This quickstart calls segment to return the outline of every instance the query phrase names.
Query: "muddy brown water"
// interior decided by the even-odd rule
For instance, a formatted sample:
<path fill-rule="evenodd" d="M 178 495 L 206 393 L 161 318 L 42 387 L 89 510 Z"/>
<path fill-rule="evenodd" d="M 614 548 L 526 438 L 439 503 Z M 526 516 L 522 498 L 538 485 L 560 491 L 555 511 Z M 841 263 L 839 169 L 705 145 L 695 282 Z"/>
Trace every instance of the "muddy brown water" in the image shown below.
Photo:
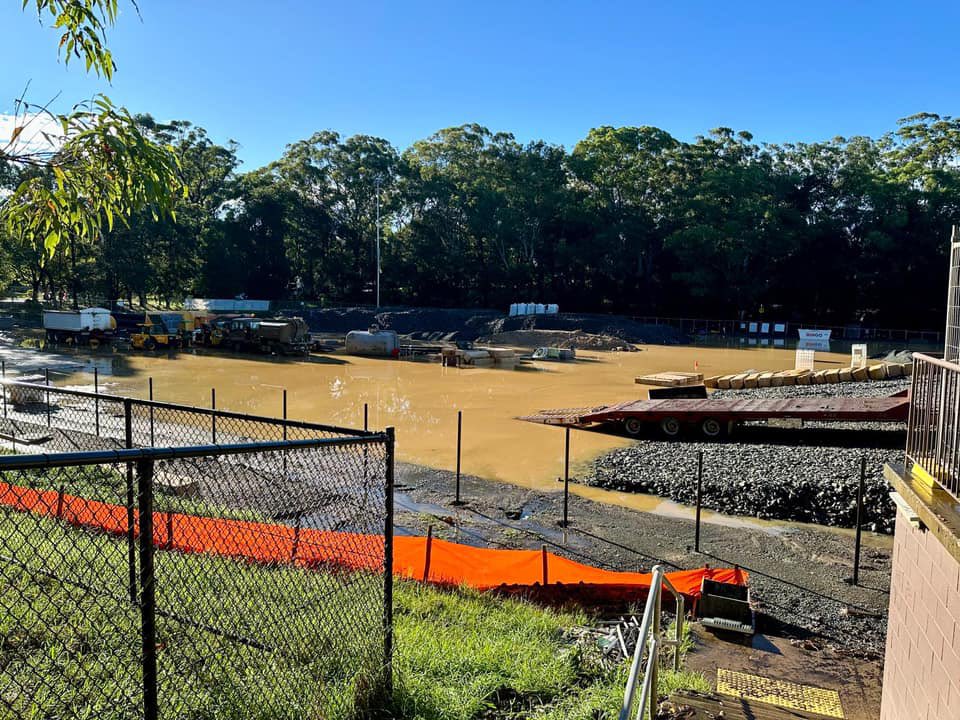
<path fill-rule="evenodd" d="M 301 361 L 185 352 L 174 355 L 129 354 L 122 356 L 122 370 L 100 382 L 107 393 L 147 396 L 148 378 L 153 378 L 155 399 L 209 407 L 211 388 L 216 388 L 217 408 L 263 415 L 280 415 L 282 389 L 287 388 L 289 418 L 362 428 L 364 403 L 368 403 L 371 428 L 396 426 L 400 460 L 446 470 L 455 469 L 457 410 L 463 411 L 462 471 L 476 476 L 504 481 L 537 490 L 557 490 L 557 478 L 563 475 L 564 436 L 562 429 L 523 422 L 514 418 L 542 409 L 587 407 L 646 397 L 646 387 L 633 382 L 636 375 L 673 370 L 704 372 L 706 376 L 749 369 L 778 370 L 794 367 L 794 350 L 770 348 L 740 349 L 694 347 L 648 346 L 637 352 L 583 352 L 575 363 L 536 362 L 515 370 L 442 368 L 438 363 L 400 361 L 332 354 Z M 599 501 L 679 517 L 690 517 L 690 509 L 657 497 L 572 485 L 572 492 Z M 574 475 L 600 454 L 631 442 L 627 439 L 592 433 L 574 432 L 571 443 L 571 462 Z M 816 358 L 826 368 L 848 360 L 848 355 L 822 352 Z M 89 374 L 57 375 L 59 384 L 89 384 Z M 712 517 L 714 522 L 755 524 L 759 521 Z"/>

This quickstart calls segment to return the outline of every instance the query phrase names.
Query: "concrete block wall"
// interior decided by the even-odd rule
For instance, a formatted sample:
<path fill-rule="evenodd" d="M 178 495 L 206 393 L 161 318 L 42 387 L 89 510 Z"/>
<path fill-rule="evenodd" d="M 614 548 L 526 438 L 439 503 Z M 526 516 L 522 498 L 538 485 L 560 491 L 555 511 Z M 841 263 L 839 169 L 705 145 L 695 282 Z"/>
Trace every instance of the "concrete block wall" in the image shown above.
<path fill-rule="evenodd" d="M 960 562 L 951 555 L 931 532 L 912 527 L 902 514 L 897 513 L 882 697 L 881 720 L 960 720 Z"/>

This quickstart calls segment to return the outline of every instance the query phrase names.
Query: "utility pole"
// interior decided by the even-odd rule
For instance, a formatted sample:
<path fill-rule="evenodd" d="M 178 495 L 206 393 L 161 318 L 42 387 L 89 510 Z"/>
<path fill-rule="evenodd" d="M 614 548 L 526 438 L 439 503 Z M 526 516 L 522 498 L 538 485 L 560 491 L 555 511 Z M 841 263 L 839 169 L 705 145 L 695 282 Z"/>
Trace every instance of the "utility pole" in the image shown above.
<path fill-rule="evenodd" d="M 376 194 L 376 306 L 379 310 L 380 304 L 380 287 L 381 265 L 380 234 L 380 189 L 381 181 L 379 177 L 375 180 Z"/>

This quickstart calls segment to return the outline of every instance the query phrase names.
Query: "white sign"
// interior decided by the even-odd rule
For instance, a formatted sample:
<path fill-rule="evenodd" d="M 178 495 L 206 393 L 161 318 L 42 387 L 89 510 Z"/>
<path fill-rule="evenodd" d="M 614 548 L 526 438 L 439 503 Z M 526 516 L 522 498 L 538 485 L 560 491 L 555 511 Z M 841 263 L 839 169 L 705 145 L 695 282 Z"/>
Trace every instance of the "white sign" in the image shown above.
<path fill-rule="evenodd" d="M 832 331 L 829 329 L 824 330 L 820 329 L 798 329 L 800 340 L 812 340 L 829 341 L 831 336 Z"/>
<path fill-rule="evenodd" d="M 867 363 L 867 344 L 854 344 L 851 348 L 851 368 L 856 369 L 866 367 Z"/>
<path fill-rule="evenodd" d="M 800 370 L 814 371 L 815 355 L 815 351 L 811 349 L 802 349 L 798 348 L 796 351 L 795 362 L 795 369 Z"/>

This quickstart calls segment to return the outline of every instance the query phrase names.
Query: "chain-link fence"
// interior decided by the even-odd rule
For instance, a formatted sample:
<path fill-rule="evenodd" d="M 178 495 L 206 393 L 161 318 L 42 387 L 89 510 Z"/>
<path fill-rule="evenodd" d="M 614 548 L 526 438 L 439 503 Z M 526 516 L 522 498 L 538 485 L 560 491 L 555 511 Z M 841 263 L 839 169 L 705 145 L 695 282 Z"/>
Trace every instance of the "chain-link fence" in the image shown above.
<path fill-rule="evenodd" d="M 55 386 L 43 383 L 4 380 L 0 416 L 0 439 L 7 447 L 19 452 L 34 450 L 62 452 L 139 447 L 178 447 L 202 445 L 222 445 L 261 441 L 326 438 L 369 434 L 368 431 L 220 410 L 215 407 L 216 397 L 212 396 L 212 408 L 203 408 L 150 400 L 130 398 Z"/>
<path fill-rule="evenodd" d="M 392 524 L 393 436 L 391 432 L 213 446 L 0 456 L 0 716 L 46 718 L 354 718 L 390 690 L 392 642 Z M 145 432 L 147 416 L 136 415 L 127 399 L 124 413 L 101 426 L 102 438 L 118 444 L 117 427 Z M 223 435 L 233 437 L 243 429 L 226 419 Z"/>

